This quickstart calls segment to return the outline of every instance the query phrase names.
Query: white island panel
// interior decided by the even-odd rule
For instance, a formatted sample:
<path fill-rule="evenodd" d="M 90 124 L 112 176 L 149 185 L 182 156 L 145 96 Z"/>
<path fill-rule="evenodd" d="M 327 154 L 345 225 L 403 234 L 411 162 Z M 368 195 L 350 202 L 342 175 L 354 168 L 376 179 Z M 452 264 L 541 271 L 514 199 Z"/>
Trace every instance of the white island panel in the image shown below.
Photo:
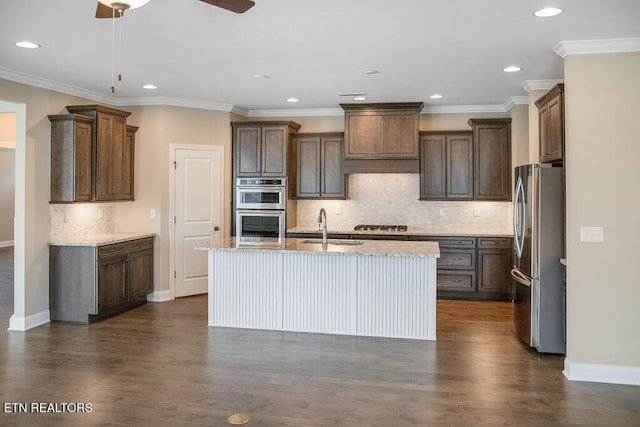
<path fill-rule="evenodd" d="M 357 306 L 357 335 L 429 339 L 435 339 L 435 283 L 436 279 L 435 268 L 436 258 L 400 257 L 359 257 L 359 276 Z"/>
<path fill-rule="evenodd" d="M 286 257 L 286 265 L 284 277 L 283 299 L 286 303 L 283 308 L 283 330 L 298 331 L 343 334 L 356 334 L 356 295 L 358 282 L 357 273 L 357 257 L 334 254 L 312 253 L 289 253 Z"/>
<path fill-rule="evenodd" d="M 249 251 L 241 253 L 224 251 L 209 251 L 209 318 L 208 325 L 213 326 L 221 326 L 264 329 L 282 329 L 282 315 L 283 253 L 268 251 Z"/>
<path fill-rule="evenodd" d="M 209 325 L 245 328 L 282 330 L 435 340 L 436 304 L 436 260 L 439 256 L 437 242 L 383 242 L 367 241 L 357 245 L 318 245 L 299 239 L 286 239 L 281 242 L 266 241 L 244 245 L 232 239 L 226 239 L 217 247 L 199 249 L 209 251 Z"/>

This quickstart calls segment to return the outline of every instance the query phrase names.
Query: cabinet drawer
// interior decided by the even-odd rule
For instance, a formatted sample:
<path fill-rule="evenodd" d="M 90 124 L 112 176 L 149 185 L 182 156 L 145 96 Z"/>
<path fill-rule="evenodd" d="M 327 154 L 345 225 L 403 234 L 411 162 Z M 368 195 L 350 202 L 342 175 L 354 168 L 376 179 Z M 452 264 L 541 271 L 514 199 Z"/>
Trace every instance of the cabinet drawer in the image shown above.
<path fill-rule="evenodd" d="M 471 237 L 442 237 L 420 236 L 409 236 L 409 240 L 420 241 L 426 241 L 437 242 L 441 248 L 475 248 L 476 243 L 475 238 Z"/>
<path fill-rule="evenodd" d="M 129 243 L 127 242 L 120 243 L 107 245 L 98 247 L 98 258 L 108 257 L 122 255 L 128 253 L 128 247 Z"/>
<path fill-rule="evenodd" d="M 129 242 L 129 249 L 132 251 L 136 251 L 140 250 L 149 249 L 153 247 L 153 237 L 149 237 L 149 238 L 140 239 Z"/>
<path fill-rule="evenodd" d="M 475 269 L 475 250 L 450 250 L 445 248 L 441 253 L 440 257 L 437 261 L 437 265 L 438 269 Z"/>
<path fill-rule="evenodd" d="M 475 273 L 471 272 L 467 273 L 459 273 L 439 272 L 437 275 L 437 290 L 459 291 L 463 291 L 467 292 L 476 290 L 475 281 Z"/>
<path fill-rule="evenodd" d="M 511 244 L 511 238 L 478 238 L 478 248 L 484 249 L 487 248 L 510 248 Z"/>

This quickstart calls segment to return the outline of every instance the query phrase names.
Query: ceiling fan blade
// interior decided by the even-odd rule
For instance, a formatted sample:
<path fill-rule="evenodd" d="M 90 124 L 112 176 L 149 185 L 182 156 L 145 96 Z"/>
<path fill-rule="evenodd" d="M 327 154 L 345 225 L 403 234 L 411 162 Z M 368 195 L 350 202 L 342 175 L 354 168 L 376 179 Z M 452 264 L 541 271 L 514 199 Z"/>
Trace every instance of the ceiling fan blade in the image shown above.
<path fill-rule="evenodd" d="M 209 4 L 237 13 L 244 13 L 249 9 L 254 6 L 255 2 L 251 0 L 200 0 Z"/>
<path fill-rule="evenodd" d="M 96 18 L 113 18 L 114 16 L 113 8 L 109 7 L 99 2 L 97 3 Z M 115 18 L 119 18 L 121 15 L 117 13 L 116 12 L 115 17 Z"/>

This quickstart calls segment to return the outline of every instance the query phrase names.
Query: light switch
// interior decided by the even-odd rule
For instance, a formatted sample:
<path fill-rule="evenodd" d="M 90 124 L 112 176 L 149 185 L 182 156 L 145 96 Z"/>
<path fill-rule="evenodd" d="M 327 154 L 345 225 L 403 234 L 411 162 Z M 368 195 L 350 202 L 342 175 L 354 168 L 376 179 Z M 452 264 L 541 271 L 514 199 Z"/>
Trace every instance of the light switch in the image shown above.
<path fill-rule="evenodd" d="M 580 242 L 603 242 L 603 227 L 588 227 L 584 226 L 580 228 Z"/>
<path fill-rule="evenodd" d="M 337 215 L 341 215 L 342 213 L 342 208 L 341 204 L 337 204 L 335 208 L 335 214 Z"/>
<path fill-rule="evenodd" d="M 97 209 L 98 219 L 103 219 L 103 217 L 104 217 L 102 208 L 99 208 Z"/>
<path fill-rule="evenodd" d="M 149 215 L 150 219 L 155 219 L 156 215 L 156 210 L 152 208 L 152 209 L 149 210 Z"/>

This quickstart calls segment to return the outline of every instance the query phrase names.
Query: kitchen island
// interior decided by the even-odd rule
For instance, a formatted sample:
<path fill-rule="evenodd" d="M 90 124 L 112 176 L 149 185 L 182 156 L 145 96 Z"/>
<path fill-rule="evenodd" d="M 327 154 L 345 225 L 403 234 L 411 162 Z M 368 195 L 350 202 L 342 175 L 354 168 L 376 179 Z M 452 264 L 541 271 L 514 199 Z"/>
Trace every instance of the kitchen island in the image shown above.
<path fill-rule="evenodd" d="M 218 326 L 355 335 L 436 340 L 436 260 L 439 256 L 439 244 L 432 242 L 359 241 L 330 240 L 325 245 L 319 240 L 300 239 L 262 240 L 246 243 L 229 237 L 215 247 L 198 248 L 209 251 L 208 326 Z"/>

